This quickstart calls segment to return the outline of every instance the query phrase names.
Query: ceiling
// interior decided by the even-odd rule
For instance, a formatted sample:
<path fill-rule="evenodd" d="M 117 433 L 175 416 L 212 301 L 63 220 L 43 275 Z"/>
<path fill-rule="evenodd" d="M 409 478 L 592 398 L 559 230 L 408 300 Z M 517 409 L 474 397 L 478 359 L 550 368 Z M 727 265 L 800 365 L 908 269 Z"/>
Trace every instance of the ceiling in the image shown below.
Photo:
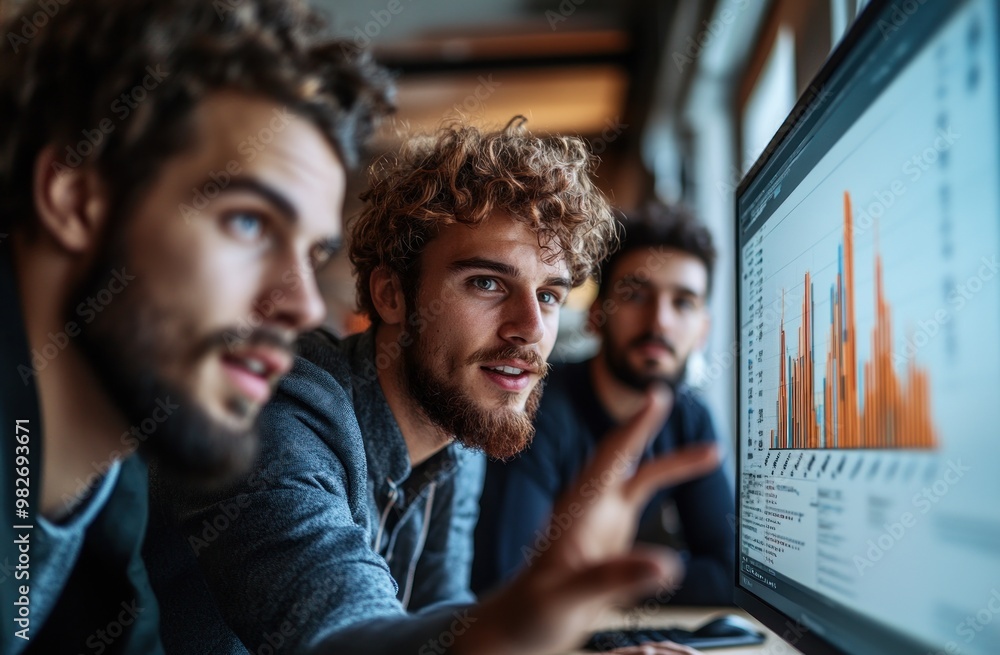
<path fill-rule="evenodd" d="M 661 41 L 677 0 L 354 0 L 350 2 L 312 0 L 329 18 L 334 34 L 368 51 L 397 74 L 397 115 L 376 141 L 376 153 L 392 149 L 407 133 L 433 131 L 445 121 L 458 118 L 486 126 L 503 126 L 518 114 L 528 117 L 528 125 L 534 132 L 571 134 L 586 137 L 601 161 L 595 180 L 616 203 L 623 206 L 635 203 L 648 186 L 638 153 L 642 109 L 648 105 Z M 332 314 L 354 305 L 347 261 L 337 261 L 323 285 Z M 349 217 L 360 207 L 352 197 L 346 209 Z"/>
<path fill-rule="evenodd" d="M 430 131 L 449 118 L 460 118 L 480 124 L 502 126 L 517 114 L 526 115 L 532 130 L 597 137 L 616 121 L 626 122 L 636 38 L 631 29 L 640 0 L 493 0 L 474 2 L 455 0 L 361 0 L 348 3 L 313 0 L 329 17 L 335 34 L 368 51 L 398 74 L 398 125 L 385 131 L 383 146 L 398 137 L 400 123 L 405 131 Z"/>

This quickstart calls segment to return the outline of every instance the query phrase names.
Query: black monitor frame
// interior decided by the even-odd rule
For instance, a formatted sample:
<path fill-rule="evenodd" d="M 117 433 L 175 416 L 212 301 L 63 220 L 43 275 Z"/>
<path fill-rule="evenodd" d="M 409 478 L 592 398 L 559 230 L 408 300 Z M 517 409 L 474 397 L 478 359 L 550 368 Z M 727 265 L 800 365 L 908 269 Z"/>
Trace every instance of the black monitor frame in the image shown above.
<path fill-rule="evenodd" d="M 735 328 L 740 350 L 742 354 L 741 288 L 743 267 L 744 226 L 740 221 L 747 206 L 743 201 L 750 191 L 756 197 L 774 184 L 775 174 L 783 172 L 788 161 L 800 155 L 801 148 L 816 127 L 836 114 L 836 120 L 850 124 L 870 106 L 870 102 L 854 114 L 836 107 L 836 101 L 829 101 L 854 80 L 852 67 L 887 48 L 878 42 L 880 28 L 924 30 L 917 39 L 921 46 L 936 33 L 944 18 L 967 5 L 966 1 L 914 0 L 919 12 L 929 10 L 927 16 L 898 25 L 892 19 L 892 12 L 900 7 L 900 0 L 872 0 L 855 22 L 796 104 L 762 154 L 741 181 L 736 191 L 735 214 Z M 736 493 L 736 569 L 734 583 L 734 601 L 796 649 L 815 655 L 851 655 L 824 637 L 824 628 L 804 614 L 797 618 L 788 615 L 746 589 L 740 580 L 743 572 L 742 539 L 742 433 L 737 431 Z M 860 613 L 851 617 L 852 627 L 859 634 L 892 641 L 892 653 L 927 653 L 928 646 L 883 625 Z M 738 409 L 744 389 L 742 371 L 736 367 L 735 405 Z M 793 188 L 816 162 L 803 161 L 797 178 L 785 183 Z M 849 614 L 852 610 L 831 602 L 831 610 Z M 811 155 L 817 160 L 826 154 L 824 150 Z M 759 218 L 754 218 L 748 227 L 755 230 Z M 892 75 L 898 74 L 902 67 L 897 66 Z M 991 27 L 1000 31 L 1000 25 Z"/>

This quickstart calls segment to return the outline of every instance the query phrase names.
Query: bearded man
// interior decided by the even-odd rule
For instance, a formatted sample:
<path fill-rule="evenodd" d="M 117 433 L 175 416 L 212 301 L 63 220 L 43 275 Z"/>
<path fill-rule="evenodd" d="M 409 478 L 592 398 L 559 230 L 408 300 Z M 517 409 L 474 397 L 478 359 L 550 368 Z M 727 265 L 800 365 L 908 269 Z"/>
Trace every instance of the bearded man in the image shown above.
<path fill-rule="evenodd" d="M 299 339 L 299 358 L 260 417 L 262 452 L 253 474 L 226 493 L 190 494 L 160 478 L 154 486 L 161 506 L 176 525 L 149 538 L 160 547 L 149 559 L 157 561 L 168 653 L 234 652 L 233 633 L 252 652 L 541 654 L 560 652 L 582 642 L 601 608 L 647 590 L 677 570 L 678 561 L 629 552 L 636 512 L 654 488 L 716 465 L 715 451 L 705 448 L 636 469 L 633 464 L 665 407 L 659 394 L 650 395 L 642 413 L 614 437 L 583 479 L 600 479 L 600 490 L 586 498 L 571 490 L 562 500 L 575 519 L 528 574 L 476 605 L 469 589 L 473 534 L 483 473 L 482 454 L 507 458 L 528 445 L 562 305 L 571 289 L 591 275 L 616 239 L 616 225 L 608 203 L 589 177 L 594 161 L 579 138 L 532 136 L 517 119 L 504 130 L 486 131 L 458 124 L 407 142 L 397 156 L 373 167 L 365 208 L 350 230 L 349 253 L 357 274 L 358 303 L 373 323 L 367 332 L 339 341 L 323 331 Z M 666 645 L 663 652 L 690 653 L 688 649 Z M 197 557 L 197 567 L 184 562 L 185 551 Z M 203 602 L 206 587 L 215 602 Z"/>
<path fill-rule="evenodd" d="M 236 474 L 249 466 L 256 448 L 254 422 L 280 376 L 290 368 L 296 335 L 321 324 L 325 309 L 313 273 L 339 245 L 346 173 L 375 120 L 387 107 L 388 75 L 366 60 L 351 60 L 322 33 L 320 17 L 301 2 L 274 0 L 209 3 L 200 0 L 89 0 L 85 2 L 20 2 L 0 26 L 12 49 L 0 56 L 0 445 L 0 499 L 5 511 L 0 534 L 0 653 L 162 653 L 157 605 L 140 552 L 147 520 L 147 460 L 173 471 L 189 485 Z"/>
<path fill-rule="evenodd" d="M 659 384 L 671 390 L 671 410 L 646 449 L 647 457 L 661 456 L 688 445 L 717 441 L 708 410 L 684 381 L 689 355 L 704 344 L 709 328 L 708 300 L 716 254 L 709 231 L 682 208 L 651 204 L 625 221 L 621 248 L 603 264 L 599 292 L 590 309 L 589 325 L 600 338 L 599 352 L 588 361 L 555 366 L 536 419 L 537 435 L 530 449 L 511 462 L 490 462 L 482 501 L 483 517 L 477 529 L 473 589 L 489 589 L 532 562 L 531 552 L 545 528 L 545 522 L 559 495 L 571 484 L 609 430 L 632 417 L 641 408 L 648 387 Z M 659 600 L 676 604 L 731 605 L 735 558 L 734 532 L 729 525 L 735 509 L 732 486 L 720 467 L 708 474 L 660 491 L 645 508 L 638 535 L 639 542 L 673 547 L 682 555 L 684 566 L 675 588 L 658 594 Z"/>

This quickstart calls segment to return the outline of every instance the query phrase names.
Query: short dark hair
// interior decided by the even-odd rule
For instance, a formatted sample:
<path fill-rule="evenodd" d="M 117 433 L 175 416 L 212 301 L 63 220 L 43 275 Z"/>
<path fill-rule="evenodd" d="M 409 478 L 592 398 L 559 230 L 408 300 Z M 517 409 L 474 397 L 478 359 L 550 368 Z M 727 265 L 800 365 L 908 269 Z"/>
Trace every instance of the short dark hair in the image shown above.
<path fill-rule="evenodd" d="M 357 166 L 360 146 L 373 130 L 377 118 L 391 109 L 391 83 L 387 72 L 351 47 L 324 39 L 325 20 L 299 0 L 97 0 L 64 2 L 26 2 L 2 23 L 3 47 L 13 50 L 0 56 L 0 232 L 13 226 L 36 226 L 32 194 L 35 159 L 46 146 L 54 145 L 61 164 L 90 166 L 106 182 L 115 214 L 127 213 L 168 159 L 193 144 L 192 112 L 199 102 L 214 91 L 232 90 L 273 100 L 311 121 L 326 137 L 346 167 Z"/>
<path fill-rule="evenodd" d="M 677 250 L 697 257 L 705 266 L 707 273 L 706 297 L 711 293 L 714 266 L 717 256 L 711 233 L 706 226 L 697 220 L 691 210 L 682 205 L 668 205 L 658 202 L 650 202 L 638 210 L 623 213 L 620 219 L 622 235 L 619 248 L 602 262 L 599 281 L 599 295 L 604 296 L 608 289 L 612 270 L 622 256 L 636 249 L 653 247 Z"/>

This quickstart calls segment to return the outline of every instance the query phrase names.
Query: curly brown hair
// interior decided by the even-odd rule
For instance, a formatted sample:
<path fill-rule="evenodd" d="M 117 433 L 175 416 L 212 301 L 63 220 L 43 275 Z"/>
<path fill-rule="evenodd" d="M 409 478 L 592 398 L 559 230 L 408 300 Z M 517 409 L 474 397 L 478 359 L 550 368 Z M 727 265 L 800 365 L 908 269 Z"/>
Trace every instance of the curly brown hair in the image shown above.
<path fill-rule="evenodd" d="M 197 103 L 212 92 L 227 89 L 267 98 L 312 121 L 323 132 L 346 166 L 356 166 L 360 144 L 369 136 L 378 117 L 391 109 L 391 84 L 387 73 L 351 46 L 324 38 L 325 20 L 299 0 L 87 0 L 83 2 L 25 2 L 0 25 L 7 51 L 0 58 L 0 227 L 35 226 L 32 195 L 35 158 L 50 144 L 68 165 L 92 166 L 107 184 L 116 217 L 125 215 L 168 158 L 191 146 L 194 133 L 190 120 Z"/>
<path fill-rule="evenodd" d="M 350 228 L 349 254 L 356 273 L 359 308 L 376 324 L 380 321 L 372 300 L 369 281 L 374 270 L 383 267 L 398 276 L 408 298 L 414 298 L 419 276 L 419 259 L 424 247 L 443 227 L 457 223 L 472 226 L 480 224 L 496 211 L 502 211 L 535 231 L 548 263 L 564 258 L 574 287 L 583 283 L 590 276 L 599 274 L 598 265 L 617 244 L 618 228 L 608 201 L 591 179 L 596 162 L 583 140 L 570 136 L 534 136 L 524 126 L 526 119 L 518 115 L 503 130 L 483 131 L 471 125 L 447 124 L 436 133 L 407 139 L 397 154 L 387 156 L 369 169 L 370 188 L 360 196 L 367 204 Z"/>

